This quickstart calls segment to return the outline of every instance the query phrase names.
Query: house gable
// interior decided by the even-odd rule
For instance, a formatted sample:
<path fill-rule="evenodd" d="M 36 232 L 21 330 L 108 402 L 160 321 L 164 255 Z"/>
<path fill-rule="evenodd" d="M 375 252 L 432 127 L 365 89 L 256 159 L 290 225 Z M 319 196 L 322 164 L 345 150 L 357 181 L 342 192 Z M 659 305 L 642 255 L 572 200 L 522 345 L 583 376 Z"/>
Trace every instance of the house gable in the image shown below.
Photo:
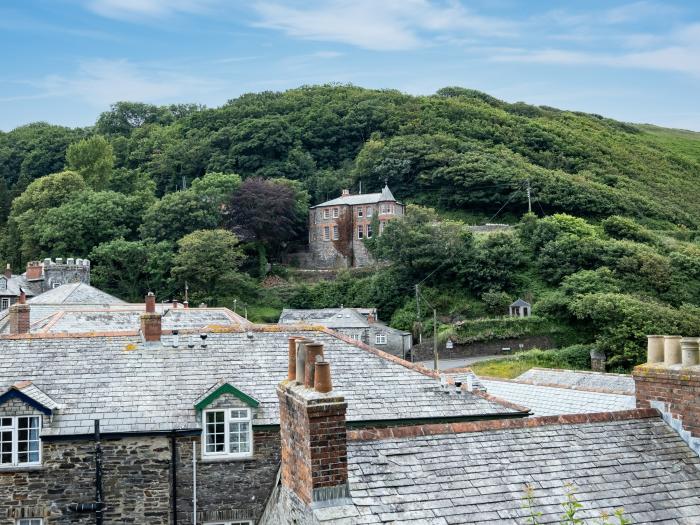
<path fill-rule="evenodd" d="M 247 406 L 251 408 L 258 408 L 259 402 L 249 395 L 235 387 L 229 383 L 217 383 L 195 402 L 195 408 L 197 411 L 201 411 L 213 405 L 219 398 L 232 396 L 234 398 L 242 402 Z"/>

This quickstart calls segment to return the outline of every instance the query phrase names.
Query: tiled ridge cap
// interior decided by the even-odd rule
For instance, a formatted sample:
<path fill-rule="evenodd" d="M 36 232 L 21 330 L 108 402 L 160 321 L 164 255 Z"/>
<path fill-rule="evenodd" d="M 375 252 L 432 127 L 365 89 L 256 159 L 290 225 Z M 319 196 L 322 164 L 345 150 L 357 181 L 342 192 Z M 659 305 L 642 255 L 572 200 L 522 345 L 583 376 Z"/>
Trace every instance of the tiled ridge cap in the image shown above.
<path fill-rule="evenodd" d="M 490 376 L 481 376 L 480 374 L 479 378 L 484 380 L 516 384 L 537 386 L 570 390 L 582 391 L 605 394 L 618 395 L 634 396 L 634 393 L 627 390 L 612 389 L 606 388 L 572 385 L 567 385 L 559 383 L 546 383 L 537 381 L 527 380 L 510 379 Z"/>
<path fill-rule="evenodd" d="M 446 434 L 455 434 L 540 427 L 552 425 L 568 425 L 609 422 L 660 417 L 660 412 L 652 408 L 643 408 L 620 411 L 580 414 L 545 416 L 527 418 L 486 420 L 470 422 L 461 422 L 372 429 L 347 430 L 347 434 L 350 441 L 370 441 L 399 438 L 406 438 Z"/>

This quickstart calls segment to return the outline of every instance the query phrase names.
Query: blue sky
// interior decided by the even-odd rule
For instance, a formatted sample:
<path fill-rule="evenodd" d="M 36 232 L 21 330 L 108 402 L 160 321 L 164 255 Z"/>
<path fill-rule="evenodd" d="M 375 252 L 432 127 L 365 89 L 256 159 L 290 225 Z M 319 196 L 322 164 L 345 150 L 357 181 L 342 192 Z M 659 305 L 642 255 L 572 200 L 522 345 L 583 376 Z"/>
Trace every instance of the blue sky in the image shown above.
<path fill-rule="evenodd" d="M 395 88 L 412 94 L 429 94 L 443 86 L 456 85 L 482 90 L 499 98 L 596 113 L 631 122 L 645 122 L 700 131 L 700 1 L 655 2 L 496 0 L 333 0 L 300 2 L 285 0 L 5 0 L 0 5 L 0 130 L 40 120 L 71 126 L 91 124 L 112 103 L 124 99 L 155 103 L 195 102 L 214 107 L 245 92 L 285 89 L 305 84 L 340 82 L 375 88 Z"/>

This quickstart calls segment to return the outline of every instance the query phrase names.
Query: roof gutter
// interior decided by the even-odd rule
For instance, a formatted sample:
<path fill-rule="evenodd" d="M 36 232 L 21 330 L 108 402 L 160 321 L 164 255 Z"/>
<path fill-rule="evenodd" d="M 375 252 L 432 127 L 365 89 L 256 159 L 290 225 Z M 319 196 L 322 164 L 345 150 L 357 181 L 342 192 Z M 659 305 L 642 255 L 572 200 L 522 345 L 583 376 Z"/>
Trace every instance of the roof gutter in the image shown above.
<path fill-rule="evenodd" d="M 107 433 L 100 433 L 102 439 L 118 439 L 132 437 L 168 437 L 173 435 L 178 437 L 197 436 L 201 435 L 202 429 L 199 428 L 195 429 L 170 430 L 156 431 L 117 432 Z M 60 435 L 55 435 L 41 436 L 41 440 L 47 442 L 70 441 L 88 441 L 94 439 L 94 434 L 62 434 Z"/>

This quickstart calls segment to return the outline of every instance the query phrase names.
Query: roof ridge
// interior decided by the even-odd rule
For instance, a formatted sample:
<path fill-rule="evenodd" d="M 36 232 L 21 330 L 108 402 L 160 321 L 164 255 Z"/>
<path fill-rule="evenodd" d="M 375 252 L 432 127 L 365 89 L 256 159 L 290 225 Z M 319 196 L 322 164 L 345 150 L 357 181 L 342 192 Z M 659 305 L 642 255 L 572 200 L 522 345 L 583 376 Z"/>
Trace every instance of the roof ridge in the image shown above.
<path fill-rule="evenodd" d="M 651 408 L 641 408 L 622 411 L 533 417 L 527 418 L 513 418 L 451 423 L 418 425 L 405 427 L 395 427 L 355 430 L 347 430 L 348 440 L 353 441 L 369 441 L 399 438 L 406 438 L 445 434 L 455 434 L 540 427 L 552 425 L 570 425 L 621 421 L 650 418 L 660 418 L 661 414 L 658 410 Z"/>
<path fill-rule="evenodd" d="M 567 390 L 572 390 L 589 392 L 616 395 L 620 395 L 633 396 L 634 394 L 629 391 L 609 388 L 580 385 L 567 385 L 559 383 L 547 383 L 526 379 L 520 380 L 516 378 L 515 379 L 487 376 L 477 376 L 480 378 L 489 381 L 493 381 L 526 385 L 537 386 Z"/>

